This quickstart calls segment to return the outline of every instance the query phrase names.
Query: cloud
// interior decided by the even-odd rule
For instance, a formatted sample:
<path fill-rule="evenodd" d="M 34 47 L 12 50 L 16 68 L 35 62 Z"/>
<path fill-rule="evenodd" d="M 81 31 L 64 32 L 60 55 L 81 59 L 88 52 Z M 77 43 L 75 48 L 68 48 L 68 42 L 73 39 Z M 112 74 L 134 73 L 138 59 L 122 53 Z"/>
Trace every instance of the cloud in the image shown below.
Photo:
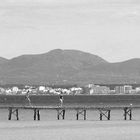
<path fill-rule="evenodd" d="M 90 3 L 97 4 L 101 4 L 99 5 L 106 4 L 112 4 L 110 5 L 115 4 L 140 4 L 140 1 L 138 0 L 5 0 L 1 1 L 1 4 L 33 4 L 37 3 L 38 5 L 39 3 L 46 4 L 44 3 L 48 4 L 57 5 L 55 4 L 59 5 L 63 4 L 65 5 L 69 4 L 67 5 L 72 4 L 84 4 L 88 3 L 92 4 Z"/>

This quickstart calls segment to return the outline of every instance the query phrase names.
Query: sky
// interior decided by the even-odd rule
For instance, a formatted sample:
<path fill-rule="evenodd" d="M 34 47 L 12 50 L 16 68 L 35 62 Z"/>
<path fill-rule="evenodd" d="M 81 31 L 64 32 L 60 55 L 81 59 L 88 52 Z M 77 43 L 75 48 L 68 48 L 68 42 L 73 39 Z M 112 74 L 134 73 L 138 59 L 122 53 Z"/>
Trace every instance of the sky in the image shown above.
<path fill-rule="evenodd" d="M 110 62 L 115 62 L 124 61 L 133 58 L 140 58 L 140 0 L 0 0 L 0 56 L 10 59 L 17 56 L 24 54 L 36 54 L 45 53 L 51 50 L 56 49 L 74 49 L 79 50 L 97 55 L 101 57 Z"/>

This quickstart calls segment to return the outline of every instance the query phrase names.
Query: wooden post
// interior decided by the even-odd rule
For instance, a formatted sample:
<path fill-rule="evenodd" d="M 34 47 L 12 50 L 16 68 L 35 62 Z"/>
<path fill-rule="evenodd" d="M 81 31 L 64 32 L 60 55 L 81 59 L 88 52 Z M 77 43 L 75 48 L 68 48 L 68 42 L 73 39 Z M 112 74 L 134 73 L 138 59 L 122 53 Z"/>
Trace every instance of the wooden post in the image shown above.
<path fill-rule="evenodd" d="M 12 108 L 7 109 L 9 110 L 8 120 L 11 120 L 12 112 Z"/>
<path fill-rule="evenodd" d="M 77 109 L 76 118 L 77 121 L 79 118 L 79 114 Z"/>
<path fill-rule="evenodd" d="M 86 120 L 86 110 L 84 110 L 84 120 Z"/>
<path fill-rule="evenodd" d="M 130 109 L 130 120 L 132 120 L 132 109 Z"/>
<path fill-rule="evenodd" d="M 40 113 L 39 109 L 35 108 L 34 109 L 34 120 L 40 120 Z"/>
<path fill-rule="evenodd" d="M 34 110 L 34 120 L 36 120 L 36 107 Z"/>
<path fill-rule="evenodd" d="M 37 113 L 37 117 L 39 121 L 40 119 L 40 113 L 38 108 Z"/>
<path fill-rule="evenodd" d="M 17 120 L 19 120 L 18 113 L 18 109 L 16 109 L 16 116 Z"/>
<path fill-rule="evenodd" d="M 63 121 L 65 118 L 65 110 L 63 110 Z"/>
<path fill-rule="evenodd" d="M 127 114 L 126 111 L 127 113 L 127 108 L 124 108 L 124 120 L 128 119 L 127 118 Z"/>
<path fill-rule="evenodd" d="M 17 108 L 15 109 L 11 107 L 7 110 L 9 110 L 8 120 L 11 120 L 12 119 L 12 115 L 16 116 L 16 119 L 19 120 L 18 108 L 17 110 Z"/>
<path fill-rule="evenodd" d="M 60 117 L 61 116 L 64 121 L 65 117 L 65 109 L 57 109 L 57 118 L 59 121 Z"/>
<path fill-rule="evenodd" d="M 110 120 L 110 114 L 111 110 L 108 110 L 108 120 Z"/>
<path fill-rule="evenodd" d="M 76 120 L 80 119 L 79 118 L 79 114 L 80 115 L 84 116 L 84 120 L 86 120 L 86 109 L 76 109 Z"/>
<path fill-rule="evenodd" d="M 102 120 L 102 113 L 100 111 L 100 120 Z"/>
<path fill-rule="evenodd" d="M 100 115 L 99 119 L 102 120 L 104 115 L 105 118 L 107 118 L 107 120 L 110 120 L 110 116 L 112 116 L 110 114 L 111 110 L 106 108 L 100 108 L 98 109 L 100 113 Z"/>
<path fill-rule="evenodd" d="M 59 120 L 60 119 L 59 114 L 59 110 L 57 110 L 57 119 Z"/>
<path fill-rule="evenodd" d="M 132 120 L 132 108 L 130 107 L 125 107 L 124 110 L 124 120 L 127 120 L 127 115 L 129 118 L 129 120 Z"/>

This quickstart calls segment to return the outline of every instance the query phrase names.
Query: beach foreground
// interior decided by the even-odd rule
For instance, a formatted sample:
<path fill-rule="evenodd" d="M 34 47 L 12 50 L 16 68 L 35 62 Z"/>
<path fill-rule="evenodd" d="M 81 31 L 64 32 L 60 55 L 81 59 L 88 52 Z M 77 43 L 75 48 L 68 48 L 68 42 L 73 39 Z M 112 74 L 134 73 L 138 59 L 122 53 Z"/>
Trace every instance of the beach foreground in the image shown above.
<path fill-rule="evenodd" d="M 0 140 L 139 140 L 140 138 L 140 131 L 139 133 L 140 127 L 140 121 L 92 121 L 88 121 L 64 120 L 56 121 L 58 120 L 53 120 L 51 121 L 8 121 L 0 122 Z"/>

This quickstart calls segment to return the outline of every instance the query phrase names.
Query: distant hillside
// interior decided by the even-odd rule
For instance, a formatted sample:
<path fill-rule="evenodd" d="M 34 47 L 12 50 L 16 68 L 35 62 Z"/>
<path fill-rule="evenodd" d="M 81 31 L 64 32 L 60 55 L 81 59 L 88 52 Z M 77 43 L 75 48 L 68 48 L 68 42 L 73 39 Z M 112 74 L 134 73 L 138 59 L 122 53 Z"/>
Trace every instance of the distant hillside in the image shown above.
<path fill-rule="evenodd" d="M 64 50 L 56 49 L 44 54 L 32 55 L 23 55 L 12 59 L 0 68 L 0 73 L 1 83 L 22 83 L 20 84 L 27 83 L 51 83 L 68 82 L 72 83 L 71 77 L 83 70 L 87 67 L 92 66 L 96 66 L 96 65 L 108 63 L 108 62 L 101 58 L 95 55 L 89 53 L 81 52 L 83 51 L 71 50 Z"/>
<path fill-rule="evenodd" d="M 8 59 L 6 59 L 2 57 L 0 57 L 0 64 L 4 64 L 4 63 L 8 62 Z"/>
<path fill-rule="evenodd" d="M 109 63 L 98 65 L 95 67 L 92 66 L 90 67 L 85 71 L 81 71 L 78 76 L 80 79 L 78 80 L 82 80 L 85 76 L 86 77 L 88 81 L 89 78 L 89 82 L 91 81 L 90 79 L 94 79 L 92 80 L 96 83 L 106 84 L 104 83 L 115 84 L 126 84 L 124 83 L 139 84 L 140 82 L 140 59 L 132 59 L 127 61 L 116 63 Z"/>
<path fill-rule="evenodd" d="M 57 49 L 43 54 L 31 55 L 24 55 L 14 58 L 10 60 L 6 60 L 0 67 L 0 84 L 12 84 L 10 83 L 17 84 L 15 83 L 22 84 L 60 84 L 78 84 L 97 83 L 104 84 L 113 83 L 111 84 L 118 83 L 116 84 L 125 83 L 140 83 L 140 59 L 132 59 L 124 62 L 116 63 L 110 63 L 98 56 L 80 51 L 76 50 L 65 50 Z"/>

